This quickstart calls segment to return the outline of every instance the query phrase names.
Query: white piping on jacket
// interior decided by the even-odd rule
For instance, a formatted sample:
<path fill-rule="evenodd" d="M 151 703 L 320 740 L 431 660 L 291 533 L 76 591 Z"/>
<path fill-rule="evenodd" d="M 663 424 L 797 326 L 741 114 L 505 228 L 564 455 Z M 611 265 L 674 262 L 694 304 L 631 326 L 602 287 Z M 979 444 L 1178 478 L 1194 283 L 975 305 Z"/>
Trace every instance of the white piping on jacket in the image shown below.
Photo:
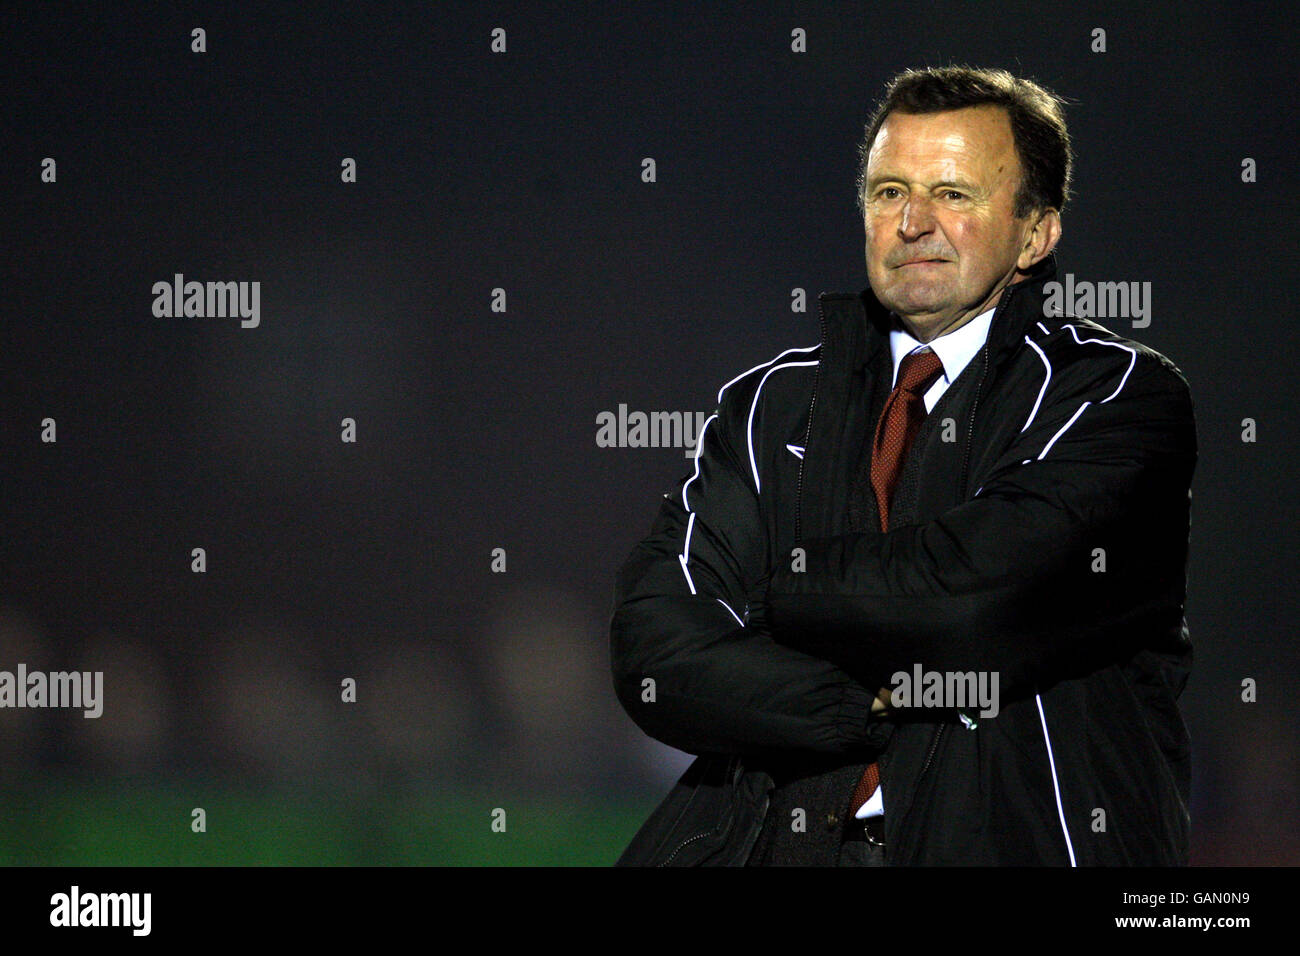
<path fill-rule="evenodd" d="M 761 485 L 754 452 L 752 432 L 753 420 L 761 393 L 762 386 L 774 371 L 784 368 L 819 365 L 819 361 L 808 361 L 804 362 L 793 362 L 774 366 L 765 373 L 757 388 L 752 402 L 747 425 L 747 441 L 752 473 L 754 478 L 756 495 L 761 491 Z"/>
<path fill-rule="evenodd" d="M 1036 692 L 1035 696 L 1047 751 L 1059 821 L 1066 844 L 1071 867 L 1078 866 L 1065 818 L 1057 773 L 1041 695 Z M 1130 362 L 1115 390 L 1097 404 L 1103 404 L 1118 396 L 1136 362 L 1136 352 L 1133 348 L 1117 343 L 1094 338 L 1080 340 L 1076 326 L 1066 323 L 1062 328 L 1068 328 L 1077 344 L 1092 343 L 1120 348 L 1130 353 Z M 1026 336 L 1024 340 L 1036 350 L 1046 366 L 1046 378 L 1032 411 L 1022 431 L 1026 429 L 1035 417 L 1051 376 L 1051 366 L 1041 349 Z M 1040 461 L 1060 437 L 1092 402 L 1086 400 L 1046 444 L 1037 457 Z M 1030 458 L 1021 463 L 1028 463 Z"/>
<path fill-rule="evenodd" d="M 690 540 L 692 530 L 696 514 L 692 511 L 689 515 L 686 535 L 684 541 L 684 546 L 682 554 L 678 556 L 678 560 L 687 581 L 691 594 L 695 595 L 697 592 L 687 566 Z"/>
<path fill-rule="evenodd" d="M 696 443 L 696 452 L 694 460 L 694 470 L 691 478 L 686 481 L 682 488 L 682 494 L 683 508 L 690 513 L 690 508 L 687 499 L 687 491 L 690 485 L 699 475 L 699 458 L 703 447 L 705 435 L 709 424 L 719 416 L 716 412 L 708 417 L 701 428 L 699 437 Z"/>
<path fill-rule="evenodd" d="M 1070 324 L 1066 324 L 1061 327 L 1069 329 L 1077 344 L 1093 343 L 1121 349 L 1130 353 L 1130 360 L 1129 365 L 1115 390 L 1097 404 L 1104 404 L 1117 396 L 1126 382 L 1136 363 L 1136 352 L 1133 348 L 1117 343 L 1094 338 L 1080 340 L 1076 326 Z M 1041 460 L 1059 438 L 1092 402 L 1086 400 L 1075 413 L 1047 443 L 1037 457 Z"/>
<path fill-rule="evenodd" d="M 725 601 L 720 598 L 717 598 L 718 602 L 722 604 L 732 615 L 740 626 L 745 627 L 745 621 L 741 619 L 731 607 Z"/>
<path fill-rule="evenodd" d="M 1059 783 L 1055 769 L 1054 758 L 1040 694 L 1035 694 L 1049 759 L 1049 763 L 1060 824 L 1065 838 L 1071 866 L 1078 867 L 1065 819 L 1060 792 Z"/>
<path fill-rule="evenodd" d="M 1094 338 L 1080 340 L 1077 329 L 1073 324 L 1066 324 L 1061 327 L 1068 328 L 1077 344 L 1093 343 L 1119 348 L 1130 353 L 1130 363 L 1114 392 L 1106 398 L 1101 400 L 1099 404 L 1107 402 L 1118 395 L 1135 365 L 1136 359 L 1136 350 L 1116 342 L 1110 342 Z"/>
<path fill-rule="evenodd" d="M 804 353 L 814 351 L 820 345 L 788 349 L 773 359 L 760 364 L 737 376 L 722 386 L 719 392 L 717 402 L 721 403 L 722 396 L 727 388 L 754 372 L 778 362 L 787 355 L 796 352 Z"/>
<path fill-rule="evenodd" d="M 697 592 L 688 568 L 690 540 L 696 513 L 690 509 L 688 498 L 689 485 L 700 476 L 700 459 L 708 426 L 719 416 L 716 411 L 704 422 L 697 440 L 693 474 L 682 486 L 682 505 L 689 515 L 683 550 L 678 559 L 691 594 L 696 596 Z M 749 452 L 752 465 L 754 461 L 752 439 L 752 420 L 762 386 L 769 374 L 779 368 L 801 365 L 817 365 L 818 361 L 773 365 L 786 356 L 795 353 L 806 353 L 816 350 L 820 345 L 788 349 L 768 362 L 762 363 L 737 376 L 722 386 L 718 394 L 719 406 L 727 388 L 760 369 L 768 368 L 755 393 L 754 403 L 749 414 Z M 744 626 L 743 622 L 733 609 L 720 598 L 716 599 Z M 758 490 L 758 475 L 755 463 L 753 467 L 756 494 Z"/>
<path fill-rule="evenodd" d="M 1045 378 L 1030 414 L 1021 430 L 1022 434 L 1027 429 L 1037 414 L 1043 397 L 1050 382 L 1052 370 L 1051 364 L 1039 346 L 1026 335 L 1023 340 L 1035 350 L 1044 364 L 1046 369 Z"/>

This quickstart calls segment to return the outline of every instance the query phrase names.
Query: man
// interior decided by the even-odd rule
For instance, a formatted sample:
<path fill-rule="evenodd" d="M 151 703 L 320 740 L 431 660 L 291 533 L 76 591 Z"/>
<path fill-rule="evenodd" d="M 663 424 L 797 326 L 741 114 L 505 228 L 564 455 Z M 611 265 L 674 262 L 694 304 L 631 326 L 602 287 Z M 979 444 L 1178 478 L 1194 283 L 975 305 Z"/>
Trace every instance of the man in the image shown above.
<path fill-rule="evenodd" d="M 612 666 L 619 700 L 645 733 L 698 757 L 619 859 L 623 865 L 1186 865 L 1188 851 L 1189 743 L 1176 703 L 1190 670 L 1191 652 L 1183 610 L 1196 437 L 1188 384 L 1170 360 L 1091 321 L 1056 315 L 1050 287 L 1070 176 L 1070 142 L 1057 96 L 1005 72 L 951 67 L 905 72 L 891 81 L 864 138 L 859 183 L 870 288 L 859 294 L 821 295 L 821 345 L 788 351 L 726 383 L 700 438 L 695 462 L 619 573 L 611 625 Z"/>

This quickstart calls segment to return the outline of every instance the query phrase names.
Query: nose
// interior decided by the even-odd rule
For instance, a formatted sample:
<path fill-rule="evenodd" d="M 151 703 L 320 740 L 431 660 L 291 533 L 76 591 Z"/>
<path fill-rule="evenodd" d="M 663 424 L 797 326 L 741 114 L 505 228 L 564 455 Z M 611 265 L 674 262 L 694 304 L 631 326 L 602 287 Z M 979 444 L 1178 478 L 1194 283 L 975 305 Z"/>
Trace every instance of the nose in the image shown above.
<path fill-rule="evenodd" d="M 904 205 L 899 225 L 899 236 L 906 241 L 912 241 L 934 230 L 935 222 L 933 207 L 929 197 L 913 192 Z"/>

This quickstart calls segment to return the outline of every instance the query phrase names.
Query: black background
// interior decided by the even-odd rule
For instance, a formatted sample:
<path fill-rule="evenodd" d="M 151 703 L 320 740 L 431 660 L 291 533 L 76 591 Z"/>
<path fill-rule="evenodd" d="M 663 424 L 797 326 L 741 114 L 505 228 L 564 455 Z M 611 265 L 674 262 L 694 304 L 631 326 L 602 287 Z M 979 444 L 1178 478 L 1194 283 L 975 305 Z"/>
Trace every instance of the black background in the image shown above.
<path fill-rule="evenodd" d="M 710 411 L 719 385 L 786 348 L 816 344 L 816 312 L 791 313 L 790 291 L 856 291 L 865 285 L 862 225 L 853 205 L 857 140 L 885 81 L 903 67 L 956 63 L 1009 68 L 1063 94 L 1078 161 L 1058 261 L 1080 280 L 1152 282 L 1151 327 L 1098 320 L 1170 356 L 1191 382 L 1199 434 L 1187 611 L 1197 659 L 1182 705 L 1194 745 L 1193 863 L 1293 863 L 1300 859 L 1294 469 L 1297 430 L 1289 361 L 1295 353 L 1295 30 L 1280 5 L 814 4 L 244 4 L 30 5 L 3 10 L 0 274 L 0 665 L 105 670 L 105 717 L 0 711 L 0 772 L 17 808 L 0 834 L 0 861 L 82 863 L 75 841 L 48 836 L 41 787 L 143 794 L 185 826 L 205 787 L 288 793 L 319 806 L 346 800 L 349 863 L 397 860 L 400 838 L 372 827 L 366 812 L 399 794 L 461 800 L 470 815 L 537 801 L 629 810 L 591 857 L 611 860 L 685 760 L 642 736 L 616 706 L 607 672 L 607 624 L 614 572 L 687 466 L 681 449 L 598 448 L 595 416 L 618 409 Z M 180 272 L 188 279 L 261 281 L 261 326 L 243 330 L 236 318 L 154 318 L 152 284 Z M 343 676 L 358 679 L 358 704 L 338 703 Z M 358 443 L 339 442 L 342 418 L 357 420 Z M 58 183 L 40 182 L 42 158 L 57 159 Z M 207 573 L 190 572 L 191 548 L 207 549 Z M 357 183 L 340 182 L 342 157 L 357 159 Z M 58 444 L 39 441 L 43 418 L 57 420 Z M 1258 703 L 1240 702 L 1242 679 L 1258 682 Z M 190 52 L 193 27 L 207 30 L 207 53 Z M 807 54 L 790 52 L 793 29 L 807 30 Z M 642 158 L 656 159 L 658 182 L 641 182 Z M 491 573 L 492 549 L 505 548 L 508 572 Z M 1258 182 L 1240 181 L 1244 157 L 1257 161 Z M 507 53 L 490 52 L 495 27 L 506 29 Z M 1257 421 L 1258 441 L 1242 442 L 1242 419 Z M 496 287 L 507 292 L 508 312 L 489 308 Z M 1091 52 L 1096 27 L 1106 30 L 1106 53 Z M 539 860 L 520 847 L 505 862 Z"/>

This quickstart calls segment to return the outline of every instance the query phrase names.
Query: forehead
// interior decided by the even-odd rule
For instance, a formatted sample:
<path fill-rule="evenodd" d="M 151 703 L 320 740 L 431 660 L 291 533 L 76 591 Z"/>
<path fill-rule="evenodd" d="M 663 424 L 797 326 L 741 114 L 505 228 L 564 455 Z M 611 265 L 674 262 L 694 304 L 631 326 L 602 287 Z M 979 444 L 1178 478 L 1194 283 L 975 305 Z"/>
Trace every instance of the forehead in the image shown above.
<path fill-rule="evenodd" d="M 970 173 L 985 172 L 993 173 L 1016 163 L 1014 140 L 1007 110 L 995 105 L 981 105 L 936 113 L 918 114 L 893 112 L 888 115 L 877 134 L 868 156 L 868 174 L 929 171 L 940 174 L 960 170 Z"/>

